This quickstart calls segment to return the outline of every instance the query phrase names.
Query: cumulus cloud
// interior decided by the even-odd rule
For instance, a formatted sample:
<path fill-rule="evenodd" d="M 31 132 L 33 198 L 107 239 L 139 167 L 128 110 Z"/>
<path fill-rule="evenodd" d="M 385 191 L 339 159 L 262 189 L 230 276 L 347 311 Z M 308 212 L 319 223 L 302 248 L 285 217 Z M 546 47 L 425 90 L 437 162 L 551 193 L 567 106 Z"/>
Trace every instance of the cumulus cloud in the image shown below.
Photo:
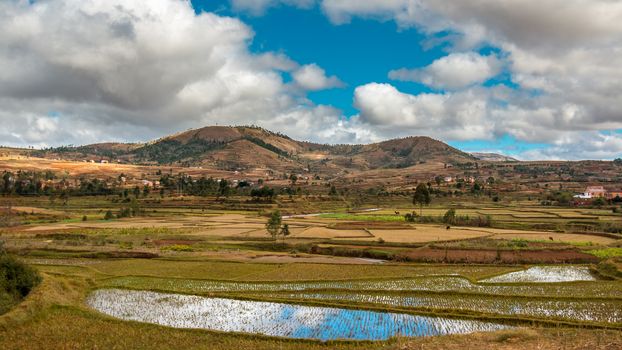
<path fill-rule="evenodd" d="M 622 2 L 603 0 L 477 0 L 444 2 L 428 0 L 321 0 L 322 10 L 334 24 L 344 24 L 356 17 L 395 22 L 400 29 L 416 28 L 432 42 L 447 42 L 447 55 L 422 68 L 410 67 L 390 72 L 391 79 L 421 82 L 442 92 L 409 95 L 388 84 L 369 83 L 357 87 L 353 98 L 359 114 L 345 119 L 335 107 L 315 105 L 307 99 L 306 92 L 343 86 L 341 81 L 314 64 L 302 65 L 282 53 L 249 51 L 254 31 L 239 19 L 208 13 L 195 14 L 189 1 L 173 0 L 57 0 L 38 1 L 14 0 L 0 3 L 0 138 L 13 145 L 76 144 L 109 140 L 146 140 L 176 131 L 206 125 L 257 124 L 300 138 L 323 142 L 367 142 L 396 136 L 429 135 L 445 140 L 495 139 L 507 133 L 520 141 L 551 144 L 550 149 L 526 152 L 524 157 L 612 158 L 620 155 L 620 136 L 603 131 L 622 129 L 622 72 L 618 62 L 622 62 Z M 319 0 L 231 0 L 234 9 L 259 15 L 272 6 L 313 7 Z M 512 82 L 512 87 L 481 85 L 502 71 Z M 494 47 L 499 55 L 480 56 L 481 47 Z M 292 83 L 283 81 L 283 71 L 292 75 Z"/>
<path fill-rule="evenodd" d="M 339 85 L 338 79 L 326 76 L 318 65 L 302 66 L 283 54 L 270 52 L 252 53 L 248 47 L 254 35 L 252 29 L 239 20 L 210 13 L 196 14 L 188 1 L 168 0 L 153 0 L 148 3 L 136 0 L 52 0 L 31 3 L 25 0 L 0 2 L 0 117 L 0 134 L 5 142 L 17 145 L 52 145 L 117 140 L 144 140 L 192 127 L 217 124 L 224 125 L 257 124 L 287 133 L 295 130 L 297 124 L 285 116 L 296 115 L 300 118 L 323 119 L 323 124 L 302 120 L 297 123 L 308 123 L 317 129 L 309 129 L 305 138 L 319 138 L 323 131 L 339 123 L 341 116 L 336 110 L 317 106 L 307 100 L 303 91 L 284 82 L 281 73 L 295 71 L 301 87 L 311 90 Z M 278 124 L 274 120 L 288 120 Z"/>
<path fill-rule="evenodd" d="M 323 69 L 315 64 L 309 64 L 301 67 L 293 72 L 292 76 L 296 84 L 306 90 L 316 91 L 317 90 L 321 90 L 338 87 L 342 87 L 344 84 L 335 76 L 328 77 Z"/>
<path fill-rule="evenodd" d="M 417 69 L 408 69 L 404 68 L 390 71 L 388 77 L 395 80 L 420 82 L 429 86 L 440 89 L 458 89 L 485 82 L 499 74 L 501 70 L 501 64 L 498 58 L 493 55 L 483 56 L 473 52 L 455 53 L 443 57 L 436 60 L 426 67 Z"/>
<path fill-rule="evenodd" d="M 522 152 L 517 155 L 520 159 L 529 160 L 571 160 L 594 159 L 610 159 L 614 155 L 618 155 L 622 154 L 622 135 L 618 134 L 607 134 L 596 132 L 573 132 L 565 135 L 561 138 L 555 141 L 551 147 L 540 149 L 535 149 Z M 581 147 L 577 148 L 578 143 Z"/>
<path fill-rule="evenodd" d="M 570 127 L 559 127 L 563 120 L 574 119 L 580 111 L 575 106 L 567 105 L 558 110 L 543 107 L 526 110 L 519 106 L 507 105 L 506 99 L 515 100 L 521 99 L 512 90 L 501 87 L 490 89 L 475 87 L 455 92 L 412 94 L 403 93 L 390 84 L 371 83 L 355 88 L 355 106 L 361 111 L 356 120 L 375 132 L 375 136 L 382 138 L 413 135 L 428 135 L 436 138 L 463 141 L 476 139 L 493 141 L 506 134 L 518 139 L 536 143 L 547 143 L 549 147 L 534 149 L 517 153 L 511 149 L 497 151 L 527 160 L 548 159 L 608 159 L 622 155 L 622 134 L 603 132 L 585 125 L 581 131 Z"/>
<path fill-rule="evenodd" d="M 392 71 L 391 78 L 418 81 L 436 88 L 469 91 L 471 85 L 481 82 L 498 72 L 498 61 L 489 66 L 473 54 L 469 57 L 459 53 L 491 45 L 502 52 L 510 78 L 519 92 L 506 95 L 502 104 L 488 103 L 484 122 L 496 124 L 496 132 L 510 134 L 522 141 L 555 143 L 581 134 L 605 136 L 598 131 L 622 129 L 622 71 L 617 63 L 622 61 L 622 2 L 603 0 L 546 1 L 526 0 L 479 0 L 444 2 L 428 0 L 370 0 L 365 2 L 350 0 L 323 0 L 322 9 L 335 24 L 347 23 L 354 16 L 383 20 L 393 20 L 402 29 L 415 27 L 434 41 L 450 42 L 449 50 L 454 52 L 424 68 Z M 604 151 L 610 157 L 619 156 L 619 150 L 614 147 Z M 582 143 L 567 144 L 578 152 Z M 551 151 L 563 152 L 561 146 L 552 146 Z M 452 102 L 449 95 L 443 99 L 445 105 Z"/>
<path fill-rule="evenodd" d="M 487 98 L 490 92 L 479 89 L 474 89 L 452 94 L 433 94 L 435 93 L 413 95 L 400 92 L 390 84 L 371 83 L 355 88 L 354 105 L 360 112 L 359 119 L 382 136 L 395 135 L 403 136 L 412 135 L 428 135 L 437 138 L 455 140 L 482 139 L 492 139 L 495 135 L 495 125 L 489 122 L 488 110 L 490 102 Z"/>
<path fill-rule="evenodd" d="M 278 6 L 282 5 L 293 6 L 300 8 L 305 8 L 307 9 L 313 7 L 317 0 L 231 0 L 231 3 L 234 10 L 246 12 L 252 15 L 259 16 L 265 13 L 267 9 Z"/>

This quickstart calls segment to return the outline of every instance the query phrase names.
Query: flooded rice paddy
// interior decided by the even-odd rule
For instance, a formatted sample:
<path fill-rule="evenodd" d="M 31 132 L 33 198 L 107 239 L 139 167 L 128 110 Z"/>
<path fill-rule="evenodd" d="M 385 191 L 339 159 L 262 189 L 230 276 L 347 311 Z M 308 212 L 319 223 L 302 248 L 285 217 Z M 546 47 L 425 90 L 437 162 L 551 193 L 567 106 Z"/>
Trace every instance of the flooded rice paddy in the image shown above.
<path fill-rule="evenodd" d="M 279 298 L 288 300 L 346 302 L 350 304 L 354 303 L 375 304 L 392 307 L 449 310 L 471 311 L 511 317 L 516 316 L 544 319 L 553 319 L 569 321 L 582 321 L 604 323 L 622 323 L 622 300 L 589 300 L 526 298 L 515 298 L 475 295 L 417 294 L 390 294 L 351 292 L 286 293 L 256 294 L 257 297 Z"/>
<path fill-rule="evenodd" d="M 590 272 L 588 267 L 578 266 L 537 266 L 535 267 L 531 267 L 525 270 L 508 273 L 483 280 L 480 282 L 493 283 L 551 283 L 562 282 L 585 281 L 594 281 L 596 279 Z"/>
<path fill-rule="evenodd" d="M 242 282 L 180 279 L 149 277 L 126 276 L 111 279 L 106 282 L 106 287 L 113 288 L 126 288 L 191 293 L 224 292 L 267 292 L 290 291 L 335 290 L 425 292 L 454 292 L 514 296 L 519 295 L 556 297 L 560 296 L 571 297 L 580 296 L 585 297 L 620 298 L 619 284 L 608 281 L 579 281 L 572 283 L 511 284 L 475 283 L 466 278 L 458 276 L 436 276 L 416 277 L 405 279 L 350 281 L 285 282 Z"/>
<path fill-rule="evenodd" d="M 358 340 L 383 340 L 395 336 L 415 337 L 490 331 L 510 328 L 505 325 L 488 322 L 370 311 L 296 305 L 282 303 L 250 301 L 153 292 L 112 289 L 96 290 L 88 297 L 87 302 L 93 308 L 108 315 L 125 320 L 144 322 L 179 328 L 193 328 L 232 332 L 240 332 L 280 337 L 313 339 L 326 341 L 339 339 Z"/>

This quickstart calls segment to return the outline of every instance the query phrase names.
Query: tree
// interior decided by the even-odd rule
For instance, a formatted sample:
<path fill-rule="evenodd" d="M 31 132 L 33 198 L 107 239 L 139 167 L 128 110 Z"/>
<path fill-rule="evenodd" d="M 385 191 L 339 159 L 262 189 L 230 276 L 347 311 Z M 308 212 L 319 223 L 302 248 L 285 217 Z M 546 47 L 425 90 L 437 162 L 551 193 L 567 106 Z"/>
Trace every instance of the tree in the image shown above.
<path fill-rule="evenodd" d="M 218 193 L 217 191 L 218 197 L 223 196 L 228 197 L 230 194 L 230 186 L 229 182 L 225 179 L 221 179 L 219 183 L 218 184 Z"/>
<path fill-rule="evenodd" d="M 441 182 L 442 184 L 443 178 L 439 175 L 437 175 L 434 179 L 437 185 L 437 187 L 440 187 Z"/>
<path fill-rule="evenodd" d="M 447 224 L 453 225 L 455 221 L 456 217 L 456 213 L 455 209 L 451 208 L 444 214 L 443 218 L 443 222 Z"/>
<path fill-rule="evenodd" d="M 63 202 L 63 206 L 66 206 L 69 199 L 69 195 L 68 191 L 64 190 L 63 190 L 60 195 L 59 197 Z"/>
<path fill-rule="evenodd" d="M 597 197 L 592 201 L 592 205 L 598 207 L 600 207 L 606 204 L 606 203 L 605 199 L 601 197 Z"/>
<path fill-rule="evenodd" d="M 267 230 L 270 234 L 272 238 L 276 241 L 282 221 L 282 219 L 280 211 L 276 210 L 271 213 L 271 215 L 266 224 L 266 228 Z"/>
<path fill-rule="evenodd" d="M 427 186 L 425 184 L 421 183 L 416 187 L 413 199 L 413 204 L 421 206 L 420 207 L 420 216 L 422 216 L 422 208 L 424 205 L 428 206 L 431 202 L 431 198 L 430 193 Z"/>
<path fill-rule="evenodd" d="M 111 210 L 109 210 L 105 213 L 104 220 L 110 220 L 114 218 L 114 216 Z"/>
<path fill-rule="evenodd" d="M 298 178 L 295 174 L 291 174 L 289 178 L 289 179 L 291 182 L 292 186 L 295 185 L 298 179 Z"/>
<path fill-rule="evenodd" d="M 281 229 L 280 233 L 283 237 L 283 242 L 285 242 L 285 238 L 290 235 L 289 225 L 288 224 L 284 224 Z"/>

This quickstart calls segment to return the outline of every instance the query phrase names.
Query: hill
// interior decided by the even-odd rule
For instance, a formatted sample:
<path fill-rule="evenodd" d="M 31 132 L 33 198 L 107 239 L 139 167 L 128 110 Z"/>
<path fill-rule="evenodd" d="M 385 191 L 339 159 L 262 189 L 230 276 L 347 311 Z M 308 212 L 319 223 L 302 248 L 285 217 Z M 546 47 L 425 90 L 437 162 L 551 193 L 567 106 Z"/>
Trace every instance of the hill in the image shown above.
<path fill-rule="evenodd" d="M 33 152 L 36 156 L 77 160 L 88 160 L 149 165 L 198 166 L 226 170 L 239 170 L 262 169 L 267 172 L 276 171 L 309 171 L 334 174 L 347 170 L 364 170 L 405 168 L 429 162 L 439 164 L 456 164 L 475 161 L 477 158 L 432 138 L 421 136 L 415 136 L 363 145 L 329 145 L 294 140 L 285 135 L 256 127 L 241 126 L 237 127 L 210 126 L 186 131 L 142 144 L 104 143 L 74 147 L 60 147 Z"/>

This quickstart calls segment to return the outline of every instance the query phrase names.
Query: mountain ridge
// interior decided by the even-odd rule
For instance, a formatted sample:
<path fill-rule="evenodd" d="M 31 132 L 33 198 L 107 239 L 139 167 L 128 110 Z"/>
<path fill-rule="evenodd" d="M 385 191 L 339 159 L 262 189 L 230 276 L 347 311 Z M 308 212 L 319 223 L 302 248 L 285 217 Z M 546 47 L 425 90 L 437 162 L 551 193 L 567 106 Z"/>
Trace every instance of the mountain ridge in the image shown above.
<path fill-rule="evenodd" d="M 262 168 L 279 171 L 291 171 L 298 169 L 321 168 L 328 172 L 337 172 L 350 169 L 355 170 L 385 169 L 405 168 L 428 162 L 453 164 L 478 161 L 476 157 L 432 138 L 425 136 L 412 136 L 394 139 L 368 144 L 323 144 L 306 141 L 297 141 L 286 135 L 254 126 L 207 126 L 173 134 L 146 143 L 120 143 L 110 142 L 79 146 L 65 146 L 38 151 L 37 155 L 44 157 L 57 157 L 75 160 L 93 160 L 141 164 L 171 164 L 187 166 L 199 166 L 230 170 L 237 169 Z"/>

